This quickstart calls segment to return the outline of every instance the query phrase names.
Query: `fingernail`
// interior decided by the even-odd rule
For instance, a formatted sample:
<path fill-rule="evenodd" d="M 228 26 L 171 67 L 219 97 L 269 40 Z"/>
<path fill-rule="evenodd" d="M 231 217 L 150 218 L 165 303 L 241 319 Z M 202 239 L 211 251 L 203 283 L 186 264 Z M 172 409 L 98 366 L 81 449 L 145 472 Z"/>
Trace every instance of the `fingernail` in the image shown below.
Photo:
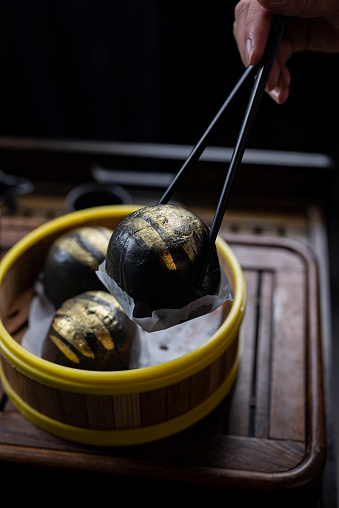
<path fill-rule="evenodd" d="M 285 103 L 287 100 L 289 96 L 289 89 L 285 89 L 284 91 L 280 91 L 276 89 L 275 89 L 268 93 L 268 94 L 276 103 L 280 105 Z"/>
<path fill-rule="evenodd" d="M 274 89 L 270 91 L 269 90 L 268 94 L 275 102 L 279 104 L 279 94 L 280 92 L 276 89 Z"/>
<path fill-rule="evenodd" d="M 251 65 L 251 60 L 254 49 L 254 45 L 252 40 L 251 39 L 247 39 L 245 47 L 246 49 L 246 54 L 247 64 L 248 66 Z"/>

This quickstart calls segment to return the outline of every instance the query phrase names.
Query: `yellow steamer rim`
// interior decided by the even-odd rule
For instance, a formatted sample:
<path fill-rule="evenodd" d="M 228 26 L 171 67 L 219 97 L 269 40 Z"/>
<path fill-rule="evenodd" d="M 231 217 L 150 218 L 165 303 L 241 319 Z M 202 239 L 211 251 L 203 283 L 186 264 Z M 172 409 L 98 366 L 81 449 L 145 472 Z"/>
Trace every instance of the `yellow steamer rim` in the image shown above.
<path fill-rule="evenodd" d="M 4 390 L 20 412 L 39 427 L 62 438 L 87 444 L 110 446 L 130 445 L 152 441 L 174 434 L 192 425 L 205 416 L 219 404 L 231 387 L 235 379 L 241 354 L 241 336 L 240 329 L 246 304 L 246 285 L 241 267 L 232 250 L 219 236 L 216 243 L 219 255 L 233 288 L 235 296 L 225 320 L 216 332 L 202 345 L 178 358 L 159 365 L 126 371 L 106 372 L 80 370 L 61 366 L 42 359 L 25 350 L 8 332 L 3 324 L 4 312 L 1 308 L 0 335 L 0 376 Z M 68 214 L 44 224 L 25 236 L 5 255 L 0 264 L 0 301 L 5 297 L 1 291 L 9 273 L 15 269 L 17 264 L 22 267 L 22 261 L 29 251 L 42 244 L 41 267 L 48 247 L 56 237 L 71 229 L 85 225 L 106 225 L 113 228 L 127 215 L 140 207 L 126 205 L 116 205 L 88 209 Z M 151 424 L 147 414 L 162 405 L 164 399 L 186 391 L 190 394 L 188 404 L 173 410 L 165 409 L 162 417 L 158 416 Z M 61 405 L 67 400 L 71 400 L 73 414 L 79 406 L 79 413 L 74 421 L 65 421 L 64 414 L 58 415 L 59 405 L 61 414 L 67 412 Z M 211 389 L 207 394 L 199 396 L 199 382 L 205 385 L 208 378 Z M 102 416 L 108 413 L 113 423 L 100 423 Z M 224 371 L 226 363 L 230 364 L 226 375 L 214 375 L 213 372 Z M 227 354 L 232 349 L 231 365 Z"/>

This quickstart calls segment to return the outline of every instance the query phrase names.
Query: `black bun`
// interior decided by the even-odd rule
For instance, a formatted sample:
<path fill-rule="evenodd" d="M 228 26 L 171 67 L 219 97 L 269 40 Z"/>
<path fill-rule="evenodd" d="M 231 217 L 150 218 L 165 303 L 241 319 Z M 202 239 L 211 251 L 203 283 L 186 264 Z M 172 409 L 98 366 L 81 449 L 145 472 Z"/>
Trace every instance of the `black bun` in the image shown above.
<path fill-rule="evenodd" d="M 209 235 L 209 229 L 205 223 L 193 213 L 178 206 L 168 205 L 157 205 L 150 207 L 145 207 L 126 216 L 115 230 L 109 242 L 106 259 L 106 272 L 135 302 L 134 317 L 143 317 L 150 316 L 153 310 L 170 308 L 179 309 L 187 305 L 191 302 L 207 294 L 213 295 L 218 293 L 220 285 L 220 266 L 216 248 L 213 250 L 208 267 L 201 286 L 197 287 L 202 268 Z"/>
<path fill-rule="evenodd" d="M 80 369 L 93 370 L 115 371 L 129 368 L 130 355 L 137 328 L 134 322 L 129 319 L 119 304 L 109 292 L 94 291 L 84 293 L 66 301 L 56 312 L 48 333 L 44 341 L 42 349 L 42 358 L 61 365 Z"/>
<path fill-rule="evenodd" d="M 47 256 L 44 268 L 44 289 L 47 296 L 52 303 L 57 308 L 66 300 L 88 290 L 105 290 L 95 272 L 98 268 L 99 264 L 105 259 L 108 242 L 113 231 L 107 228 L 101 227 L 80 227 L 69 232 L 59 237 L 52 245 Z"/>

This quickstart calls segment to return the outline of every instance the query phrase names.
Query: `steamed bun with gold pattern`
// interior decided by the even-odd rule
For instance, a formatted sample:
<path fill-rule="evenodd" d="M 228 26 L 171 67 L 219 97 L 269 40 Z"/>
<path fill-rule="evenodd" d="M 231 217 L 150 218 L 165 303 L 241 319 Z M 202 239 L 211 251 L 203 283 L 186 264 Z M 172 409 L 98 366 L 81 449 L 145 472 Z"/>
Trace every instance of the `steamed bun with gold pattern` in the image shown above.
<path fill-rule="evenodd" d="M 219 260 L 215 247 L 201 285 L 198 284 L 202 269 L 209 236 L 209 228 L 201 219 L 191 212 L 178 206 L 170 205 L 155 205 L 140 209 L 126 216 L 114 231 L 108 246 L 105 264 L 106 273 L 134 302 L 133 318 L 142 318 L 151 316 L 153 311 L 159 309 L 180 309 L 206 295 L 215 295 L 219 292 L 221 274 Z"/>
<path fill-rule="evenodd" d="M 57 364 L 74 368 L 98 371 L 114 371 L 128 369 L 131 355 L 131 351 L 137 330 L 137 325 L 127 317 L 120 305 L 110 293 L 103 291 L 89 291 L 67 300 L 56 312 L 48 333 L 44 341 L 42 349 L 42 358 Z"/>
<path fill-rule="evenodd" d="M 99 265 L 105 258 L 109 240 L 113 231 L 104 227 L 96 226 L 98 227 L 80 227 L 72 230 L 56 239 L 50 248 L 47 257 L 44 268 L 44 286 L 45 294 L 57 309 L 64 301 L 85 291 L 90 290 L 103 290 L 105 289 L 95 273 Z"/>

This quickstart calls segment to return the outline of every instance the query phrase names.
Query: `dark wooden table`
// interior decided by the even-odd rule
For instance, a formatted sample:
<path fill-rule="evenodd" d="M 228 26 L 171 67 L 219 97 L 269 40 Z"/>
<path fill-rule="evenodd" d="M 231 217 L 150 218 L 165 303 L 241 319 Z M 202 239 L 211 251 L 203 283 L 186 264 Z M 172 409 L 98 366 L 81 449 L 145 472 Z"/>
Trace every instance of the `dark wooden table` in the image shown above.
<path fill-rule="evenodd" d="M 138 502 L 147 502 L 148 506 L 217 506 L 224 502 L 227 506 L 298 506 L 303 502 L 309 506 L 319 506 L 327 446 L 322 351 L 322 315 L 320 301 L 321 290 L 316 259 L 307 246 L 289 239 L 221 232 L 234 250 L 244 270 L 248 289 L 248 302 L 244 323 L 244 348 L 238 378 L 232 391 L 210 415 L 189 429 L 174 436 L 153 443 L 130 447 L 100 448 L 66 442 L 39 429 L 17 411 L 1 392 L 0 431 L 0 475 L 3 495 L 6 490 L 22 500 L 39 498 L 50 506 L 65 505 L 133 506 Z M 22 236 L 46 219 L 2 217 L 0 242 L 3 253 Z"/>

